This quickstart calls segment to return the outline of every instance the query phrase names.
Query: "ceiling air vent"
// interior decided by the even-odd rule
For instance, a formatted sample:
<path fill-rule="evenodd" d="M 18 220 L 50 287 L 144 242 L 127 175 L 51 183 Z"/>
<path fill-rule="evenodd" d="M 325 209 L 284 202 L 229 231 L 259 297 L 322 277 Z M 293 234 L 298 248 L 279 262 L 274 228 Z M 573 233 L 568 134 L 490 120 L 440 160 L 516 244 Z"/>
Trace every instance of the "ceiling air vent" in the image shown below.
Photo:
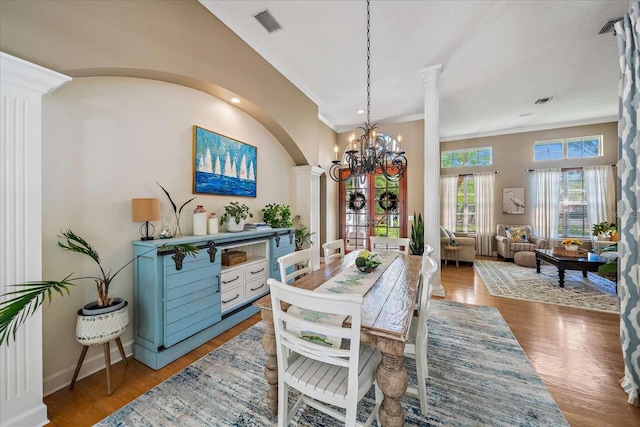
<path fill-rule="evenodd" d="M 535 101 L 536 106 L 537 105 L 541 105 L 550 103 L 554 98 L 555 100 L 555 96 L 550 97 L 542 98 L 541 98 Z"/>
<path fill-rule="evenodd" d="M 259 13 L 254 16 L 257 20 L 267 31 L 267 32 L 271 33 L 282 28 L 281 26 L 268 10 L 263 10 L 265 11 Z"/>
<path fill-rule="evenodd" d="M 609 21 L 602 27 L 598 33 L 599 34 L 603 34 L 611 32 L 613 32 L 615 36 L 614 26 L 616 22 L 623 20 L 622 16 L 621 18 L 614 19 Z"/>

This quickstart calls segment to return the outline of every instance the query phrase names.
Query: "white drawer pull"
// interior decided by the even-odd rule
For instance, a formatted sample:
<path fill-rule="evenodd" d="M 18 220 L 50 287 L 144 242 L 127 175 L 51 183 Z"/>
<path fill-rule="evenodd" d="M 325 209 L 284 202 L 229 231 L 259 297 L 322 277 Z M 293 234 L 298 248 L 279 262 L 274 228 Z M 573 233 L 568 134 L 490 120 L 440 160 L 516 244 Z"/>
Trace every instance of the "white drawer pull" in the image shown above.
<path fill-rule="evenodd" d="M 264 267 L 259 270 L 255 271 L 250 271 L 251 274 L 256 274 L 264 271 L 265 270 Z"/>
<path fill-rule="evenodd" d="M 263 282 L 259 287 L 255 288 L 250 288 L 251 291 L 253 291 L 263 288 L 265 285 Z"/>
<path fill-rule="evenodd" d="M 223 304 L 226 304 L 238 298 L 239 298 L 240 294 L 237 294 L 235 297 L 227 301 L 222 301 Z"/>
<path fill-rule="evenodd" d="M 223 284 L 227 284 L 237 280 L 241 277 L 239 276 L 237 276 L 237 277 L 228 281 L 222 281 Z"/>

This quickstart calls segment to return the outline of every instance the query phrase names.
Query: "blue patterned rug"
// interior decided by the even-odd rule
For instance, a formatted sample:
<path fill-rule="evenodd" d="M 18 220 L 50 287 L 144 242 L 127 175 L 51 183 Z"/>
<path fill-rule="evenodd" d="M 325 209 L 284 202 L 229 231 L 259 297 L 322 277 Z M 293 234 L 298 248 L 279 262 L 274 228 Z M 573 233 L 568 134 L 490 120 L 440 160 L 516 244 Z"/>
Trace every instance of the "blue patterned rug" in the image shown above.
<path fill-rule="evenodd" d="M 402 400 L 407 426 L 568 426 L 567 422 L 496 308 L 433 300 L 429 321 L 429 378 L 427 382 L 429 412 L 426 417 L 420 414 L 419 400 L 405 396 Z M 101 421 L 97 426 L 260 426 L 275 425 L 277 420 L 269 415 L 265 401 L 267 386 L 263 376 L 265 358 L 261 345 L 263 326 L 259 323 Z M 330 426 L 339 425 L 336 421 L 313 409 L 302 405 L 291 424 L 297 426 Z M 373 404 L 373 389 L 359 406 L 361 413 L 358 421 L 364 421 Z M 416 383 L 415 366 L 412 360 L 405 360 L 410 382 Z"/>
<path fill-rule="evenodd" d="M 559 288 L 559 279 L 557 267 L 547 264 L 541 265 L 541 274 L 536 273 L 536 268 L 522 267 L 511 262 L 475 260 L 474 268 L 481 278 L 490 294 L 494 296 L 525 300 L 613 313 L 619 313 L 619 305 L 615 283 L 590 271 L 585 279 L 580 271 L 565 271 L 565 288 Z"/>

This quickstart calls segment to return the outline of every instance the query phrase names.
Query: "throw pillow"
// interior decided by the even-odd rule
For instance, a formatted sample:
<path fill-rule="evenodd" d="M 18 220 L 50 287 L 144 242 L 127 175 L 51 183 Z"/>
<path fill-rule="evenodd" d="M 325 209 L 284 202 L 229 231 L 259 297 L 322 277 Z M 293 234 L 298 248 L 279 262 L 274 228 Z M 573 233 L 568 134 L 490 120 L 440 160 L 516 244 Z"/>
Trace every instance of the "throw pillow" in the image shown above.
<path fill-rule="evenodd" d="M 505 229 L 507 236 L 512 242 L 517 243 L 529 243 L 527 233 L 527 229 L 524 227 L 507 227 Z"/>

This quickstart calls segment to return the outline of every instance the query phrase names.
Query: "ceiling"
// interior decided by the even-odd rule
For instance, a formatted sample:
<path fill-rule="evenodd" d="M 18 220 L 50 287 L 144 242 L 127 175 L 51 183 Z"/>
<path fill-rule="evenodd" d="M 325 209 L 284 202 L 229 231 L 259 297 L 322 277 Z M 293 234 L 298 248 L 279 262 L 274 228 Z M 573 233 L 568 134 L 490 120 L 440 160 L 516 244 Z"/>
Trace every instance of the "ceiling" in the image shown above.
<path fill-rule="evenodd" d="M 374 1 L 371 5 L 371 120 L 382 124 L 421 119 L 424 111 L 424 84 L 420 70 L 441 63 L 440 90 L 440 133 L 442 141 L 617 120 L 618 76 L 617 40 L 613 33 L 597 34 L 606 22 L 623 16 L 629 10 L 629 1 Z M 349 131 L 362 124 L 367 116 L 356 111 L 366 109 L 366 1 L 235 1 L 199 0 L 203 4 L 318 105 L 320 119 L 336 131 Z M 269 34 L 253 16 L 267 9 L 283 28 Z M 556 96 L 549 104 L 535 105 L 536 99 Z"/>

